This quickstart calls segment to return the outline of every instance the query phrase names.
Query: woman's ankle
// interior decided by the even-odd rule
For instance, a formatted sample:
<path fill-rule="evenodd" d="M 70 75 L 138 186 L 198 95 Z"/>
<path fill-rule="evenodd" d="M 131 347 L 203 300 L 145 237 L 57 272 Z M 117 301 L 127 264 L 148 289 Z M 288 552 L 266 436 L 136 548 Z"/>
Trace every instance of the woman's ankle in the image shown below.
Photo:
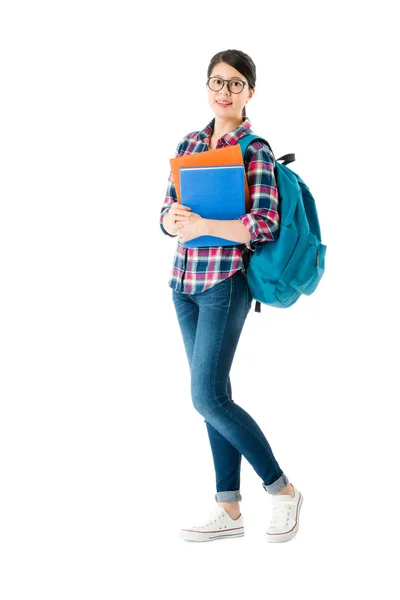
<path fill-rule="evenodd" d="M 294 497 L 295 494 L 293 486 L 291 483 L 288 483 L 284 488 L 275 494 L 272 495 L 289 495 L 293 497 Z"/>
<path fill-rule="evenodd" d="M 227 513 L 231 518 L 235 519 L 239 517 L 241 513 L 240 512 L 240 506 L 239 501 L 234 501 L 236 502 L 220 502 L 218 503 Z"/>

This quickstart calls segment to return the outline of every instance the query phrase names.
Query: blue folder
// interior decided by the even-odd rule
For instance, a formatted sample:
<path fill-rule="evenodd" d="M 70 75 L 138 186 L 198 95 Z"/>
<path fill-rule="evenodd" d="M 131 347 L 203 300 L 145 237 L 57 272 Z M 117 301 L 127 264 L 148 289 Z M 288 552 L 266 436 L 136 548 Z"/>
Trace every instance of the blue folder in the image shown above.
<path fill-rule="evenodd" d="M 180 169 L 180 192 L 182 205 L 191 206 L 191 212 L 199 214 L 203 218 L 219 220 L 234 220 L 246 213 L 245 206 L 245 192 L 244 181 L 245 173 L 243 165 L 208 166 L 204 167 L 185 167 Z M 228 246 L 242 244 L 243 242 L 230 240 L 214 236 L 204 235 L 183 243 L 183 247 Z"/>

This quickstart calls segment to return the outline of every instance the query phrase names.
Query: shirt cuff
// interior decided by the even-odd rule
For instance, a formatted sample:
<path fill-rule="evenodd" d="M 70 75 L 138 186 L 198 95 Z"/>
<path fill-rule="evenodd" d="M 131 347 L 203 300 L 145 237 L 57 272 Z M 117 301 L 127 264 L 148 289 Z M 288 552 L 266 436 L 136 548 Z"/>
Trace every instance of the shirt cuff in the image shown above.
<path fill-rule="evenodd" d="M 248 230 L 250 234 L 250 241 L 245 245 L 249 250 L 254 251 L 256 247 L 260 244 L 259 240 L 256 238 L 259 238 L 259 234 L 258 230 L 257 221 L 253 216 L 247 214 L 243 216 L 238 218 L 242 223 Z"/>
<path fill-rule="evenodd" d="M 170 234 L 164 227 L 162 223 L 164 217 L 169 211 L 171 207 L 171 205 L 163 210 L 160 216 L 160 225 L 162 232 L 171 237 L 177 237 L 177 234 Z"/>

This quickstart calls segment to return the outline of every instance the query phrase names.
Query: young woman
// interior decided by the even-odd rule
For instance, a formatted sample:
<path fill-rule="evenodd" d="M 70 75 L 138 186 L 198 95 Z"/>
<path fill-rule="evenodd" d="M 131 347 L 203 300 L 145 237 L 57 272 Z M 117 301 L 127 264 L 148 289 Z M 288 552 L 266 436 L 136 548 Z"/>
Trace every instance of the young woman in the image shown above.
<path fill-rule="evenodd" d="M 213 220 L 203 218 L 178 202 L 171 173 L 164 203 L 161 210 L 160 225 L 164 234 L 178 237 L 169 284 L 191 372 L 191 394 L 194 407 L 204 417 L 211 447 L 216 476 L 216 505 L 204 522 L 180 531 L 180 538 L 193 541 L 208 541 L 225 537 L 244 536 L 243 516 L 240 511 L 240 471 L 242 454 L 261 478 L 263 487 L 271 496 L 272 518 L 266 533 L 268 541 L 281 542 L 289 540 L 297 533 L 302 496 L 281 469 L 264 434 L 251 416 L 232 399 L 230 371 L 240 335 L 253 300 L 247 281 L 244 254 L 253 251 L 259 243 L 274 243 L 279 226 L 278 192 L 274 175 L 274 158 L 265 144 L 255 141 L 249 145 L 244 161 L 252 206 L 251 211 L 235 220 Z M 245 107 L 255 93 L 256 69 L 250 57 L 237 49 L 218 52 L 211 60 L 207 74 L 208 103 L 216 117 L 202 130 L 189 133 L 178 144 L 176 156 L 234 145 L 243 136 L 252 132 Z M 234 246 L 186 248 L 181 244 L 202 235 L 210 235 L 241 242 Z M 254 392 L 258 381 L 253 380 Z"/>

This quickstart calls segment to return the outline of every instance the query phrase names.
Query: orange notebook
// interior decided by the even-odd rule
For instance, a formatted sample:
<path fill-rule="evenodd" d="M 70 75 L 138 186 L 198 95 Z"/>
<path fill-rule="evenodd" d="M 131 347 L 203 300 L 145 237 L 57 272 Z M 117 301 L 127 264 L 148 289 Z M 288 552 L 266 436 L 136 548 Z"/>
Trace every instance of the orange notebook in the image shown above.
<path fill-rule="evenodd" d="M 190 154 L 170 159 L 171 170 L 178 201 L 180 204 L 180 184 L 179 169 L 183 167 L 209 166 L 232 165 L 243 165 L 243 157 L 239 144 L 222 148 Z M 251 209 L 249 189 L 246 174 L 244 180 L 246 204 L 246 212 L 250 212 Z"/>

